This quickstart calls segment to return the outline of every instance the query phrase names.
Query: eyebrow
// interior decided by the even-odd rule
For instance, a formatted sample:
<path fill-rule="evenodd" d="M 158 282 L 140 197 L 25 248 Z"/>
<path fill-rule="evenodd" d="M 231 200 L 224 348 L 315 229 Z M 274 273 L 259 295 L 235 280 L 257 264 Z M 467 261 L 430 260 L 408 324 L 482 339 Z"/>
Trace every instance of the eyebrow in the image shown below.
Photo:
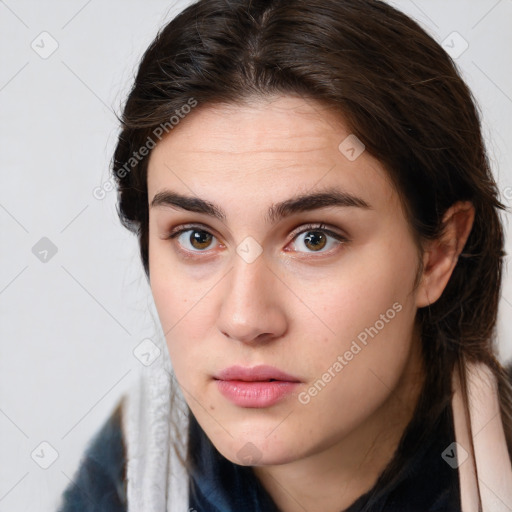
<path fill-rule="evenodd" d="M 320 192 L 298 195 L 270 206 L 265 217 L 266 222 L 273 223 L 297 213 L 330 207 L 356 207 L 366 209 L 372 209 L 370 205 L 361 198 L 335 188 L 331 188 Z M 150 208 L 161 207 L 173 207 L 192 212 L 200 213 L 225 221 L 226 215 L 222 208 L 206 200 L 196 197 L 183 195 L 167 189 L 156 193 L 150 204 Z"/>

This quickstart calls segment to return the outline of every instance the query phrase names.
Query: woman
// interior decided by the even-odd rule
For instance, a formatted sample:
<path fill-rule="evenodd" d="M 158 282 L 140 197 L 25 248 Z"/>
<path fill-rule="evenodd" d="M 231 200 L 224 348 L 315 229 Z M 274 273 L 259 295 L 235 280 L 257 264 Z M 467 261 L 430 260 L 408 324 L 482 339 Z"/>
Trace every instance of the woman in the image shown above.
<path fill-rule="evenodd" d="M 89 447 L 74 486 L 66 491 L 64 510 L 330 511 L 495 511 L 512 509 L 512 394 L 507 371 L 497 359 L 494 334 L 501 282 L 503 237 L 496 186 L 489 168 L 474 100 L 447 53 L 413 21 L 387 4 L 373 0 L 208 0 L 194 3 L 163 28 L 145 53 L 122 115 L 122 129 L 113 160 L 113 176 L 118 185 L 120 218 L 138 237 L 143 265 L 150 284 L 173 367 L 158 359 L 121 403 Z"/>

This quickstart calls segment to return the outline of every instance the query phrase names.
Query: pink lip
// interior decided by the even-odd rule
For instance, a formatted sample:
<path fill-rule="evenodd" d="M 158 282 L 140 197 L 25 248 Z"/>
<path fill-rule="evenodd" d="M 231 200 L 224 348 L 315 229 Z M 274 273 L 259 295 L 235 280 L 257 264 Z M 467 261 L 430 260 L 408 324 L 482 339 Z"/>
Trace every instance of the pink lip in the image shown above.
<path fill-rule="evenodd" d="M 236 365 L 226 368 L 213 377 L 216 379 L 225 381 L 230 380 L 235 380 L 251 382 L 254 381 L 261 381 L 276 380 L 288 382 L 299 382 L 301 380 L 274 367 L 266 365 L 261 365 L 249 368 Z"/>
<path fill-rule="evenodd" d="M 220 372 L 214 377 L 220 392 L 237 406 L 259 408 L 268 407 L 276 403 L 282 399 L 294 389 L 301 381 L 295 377 L 273 367 L 264 365 L 260 365 L 252 368 L 247 368 L 240 366 L 232 366 L 227 368 Z"/>

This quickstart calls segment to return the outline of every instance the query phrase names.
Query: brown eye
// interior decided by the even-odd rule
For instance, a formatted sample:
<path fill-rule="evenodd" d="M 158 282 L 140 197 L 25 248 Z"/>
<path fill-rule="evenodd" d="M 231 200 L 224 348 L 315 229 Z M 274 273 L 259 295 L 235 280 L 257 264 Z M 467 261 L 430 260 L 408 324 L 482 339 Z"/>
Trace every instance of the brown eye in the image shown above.
<path fill-rule="evenodd" d="M 301 253 L 330 253 L 330 250 L 349 241 L 346 237 L 341 234 L 326 228 L 324 224 L 316 225 L 308 225 L 301 231 L 294 236 L 292 243 L 294 246 L 294 251 Z M 302 250 L 305 246 L 306 250 Z"/>
<path fill-rule="evenodd" d="M 315 251 L 323 249 L 327 243 L 327 237 L 323 232 L 319 231 L 309 231 L 304 238 L 304 245 L 309 249 Z"/>
<path fill-rule="evenodd" d="M 187 227 L 189 228 L 182 229 L 170 235 L 168 238 L 173 239 L 177 238 L 177 243 L 185 250 L 192 253 L 206 252 L 206 250 L 215 247 L 212 242 L 216 237 L 207 231 L 198 227 Z"/>
<path fill-rule="evenodd" d="M 191 230 L 191 233 L 189 237 L 189 241 L 192 246 L 197 249 L 206 249 L 211 242 L 213 236 L 209 233 L 205 231 L 199 230 Z"/>

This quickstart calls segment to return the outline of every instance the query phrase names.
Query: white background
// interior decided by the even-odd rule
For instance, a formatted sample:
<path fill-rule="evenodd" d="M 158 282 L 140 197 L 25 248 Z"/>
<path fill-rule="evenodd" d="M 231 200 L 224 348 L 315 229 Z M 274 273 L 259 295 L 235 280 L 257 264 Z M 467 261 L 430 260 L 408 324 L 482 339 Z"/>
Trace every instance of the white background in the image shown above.
<path fill-rule="evenodd" d="M 95 200 L 91 190 L 109 178 L 108 168 L 119 128 L 114 112 L 119 113 L 141 56 L 159 28 L 190 2 L 99 0 L 46 1 L 0 0 L 0 153 L 1 171 L 0 204 L 0 512 L 56 510 L 61 494 L 73 476 L 87 442 L 105 421 L 117 401 L 143 367 L 132 352 L 144 338 L 158 339 L 160 334 L 148 285 L 142 272 L 136 238 L 120 226 L 115 209 L 116 192 L 109 192 L 104 200 Z M 392 3 L 419 21 L 440 43 L 450 36 L 456 50 L 466 41 L 470 46 L 456 60 L 482 109 L 484 128 L 492 164 L 507 205 L 512 197 L 512 65 L 512 0 L 401 0 Z M 512 292 L 510 279 L 506 273 L 498 330 L 501 360 L 512 359 Z M 57 247 L 57 253 L 42 263 L 31 250 L 45 236 Z M 52 452 L 43 442 L 48 442 L 59 455 L 49 469 L 42 469 L 31 457 L 32 452 L 43 449 L 47 458 Z M 50 51 L 53 39 L 59 47 L 47 58 L 42 58 L 30 45 L 39 45 L 39 52 Z"/>

